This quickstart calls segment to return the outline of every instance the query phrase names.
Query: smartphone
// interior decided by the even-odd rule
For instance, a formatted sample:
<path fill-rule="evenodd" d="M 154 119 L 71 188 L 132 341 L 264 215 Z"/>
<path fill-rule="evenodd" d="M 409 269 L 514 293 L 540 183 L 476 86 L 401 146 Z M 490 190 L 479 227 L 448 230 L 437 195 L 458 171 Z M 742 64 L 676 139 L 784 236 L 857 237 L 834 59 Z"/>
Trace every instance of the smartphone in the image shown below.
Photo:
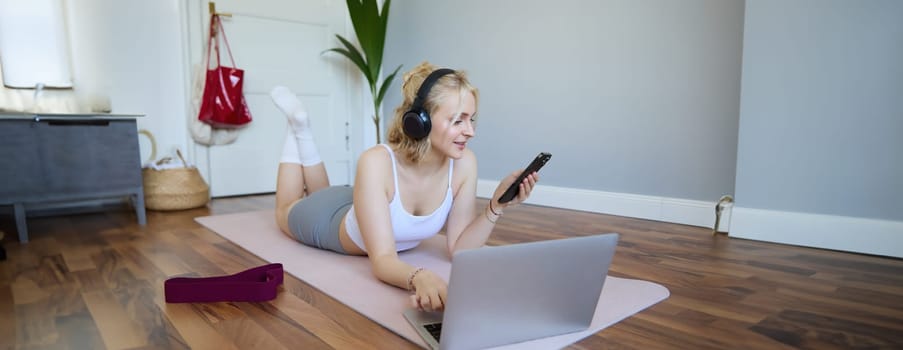
<path fill-rule="evenodd" d="M 531 174 L 540 170 L 548 161 L 551 157 L 551 153 L 541 152 L 534 159 L 526 168 L 498 199 L 498 203 L 507 203 L 516 197 L 519 191 L 519 186 L 525 178 Z"/>

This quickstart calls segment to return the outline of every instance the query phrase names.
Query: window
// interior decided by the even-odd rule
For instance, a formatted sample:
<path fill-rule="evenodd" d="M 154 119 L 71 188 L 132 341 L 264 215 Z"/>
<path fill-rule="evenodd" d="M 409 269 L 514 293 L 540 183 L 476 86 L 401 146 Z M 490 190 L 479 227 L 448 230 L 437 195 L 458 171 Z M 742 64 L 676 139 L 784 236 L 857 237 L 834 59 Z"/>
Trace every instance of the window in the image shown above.
<path fill-rule="evenodd" d="M 69 50 L 62 5 L 62 0 L 0 0 L 0 68 L 3 74 L 3 84 L 10 88 L 35 88 L 39 86 L 54 88 L 72 88 L 72 76 L 70 71 Z"/>

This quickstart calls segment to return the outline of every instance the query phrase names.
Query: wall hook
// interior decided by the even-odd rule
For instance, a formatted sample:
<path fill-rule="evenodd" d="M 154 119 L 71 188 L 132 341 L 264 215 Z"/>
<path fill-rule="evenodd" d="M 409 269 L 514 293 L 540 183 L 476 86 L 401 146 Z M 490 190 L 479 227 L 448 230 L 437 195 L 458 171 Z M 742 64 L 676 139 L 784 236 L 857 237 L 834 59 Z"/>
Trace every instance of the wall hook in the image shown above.
<path fill-rule="evenodd" d="M 214 15 L 218 15 L 222 17 L 230 17 L 233 15 L 230 13 L 219 13 L 216 11 L 216 7 L 215 2 L 211 1 L 208 4 L 209 13 L 212 17 Z"/>

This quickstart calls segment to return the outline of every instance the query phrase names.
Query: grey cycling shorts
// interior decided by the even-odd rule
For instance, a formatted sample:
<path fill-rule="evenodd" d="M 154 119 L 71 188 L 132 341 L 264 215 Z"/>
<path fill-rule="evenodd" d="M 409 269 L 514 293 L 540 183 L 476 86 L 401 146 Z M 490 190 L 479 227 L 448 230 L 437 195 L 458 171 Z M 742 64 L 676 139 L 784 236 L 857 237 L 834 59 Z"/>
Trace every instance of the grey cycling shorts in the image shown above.
<path fill-rule="evenodd" d="M 352 205 L 352 197 L 353 189 L 349 186 L 333 186 L 315 192 L 295 204 L 290 210 L 288 216 L 288 225 L 293 235 L 302 243 L 312 247 L 334 251 L 343 254 L 348 254 L 341 245 L 339 238 L 339 230 L 341 222 Z"/>

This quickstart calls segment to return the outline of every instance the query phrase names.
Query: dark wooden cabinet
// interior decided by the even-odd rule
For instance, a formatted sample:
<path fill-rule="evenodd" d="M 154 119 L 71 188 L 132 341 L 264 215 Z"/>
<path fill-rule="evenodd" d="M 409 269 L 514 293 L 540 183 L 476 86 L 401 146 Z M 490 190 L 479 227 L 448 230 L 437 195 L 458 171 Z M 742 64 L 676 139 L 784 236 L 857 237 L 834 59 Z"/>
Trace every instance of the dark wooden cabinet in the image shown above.
<path fill-rule="evenodd" d="M 111 115 L 42 115 L 0 114 L 0 205 L 12 206 L 20 242 L 27 242 L 26 210 L 50 204 L 113 198 L 128 198 L 134 208 L 139 224 L 146 223 L 139 148 L 135 116 Z"/>

